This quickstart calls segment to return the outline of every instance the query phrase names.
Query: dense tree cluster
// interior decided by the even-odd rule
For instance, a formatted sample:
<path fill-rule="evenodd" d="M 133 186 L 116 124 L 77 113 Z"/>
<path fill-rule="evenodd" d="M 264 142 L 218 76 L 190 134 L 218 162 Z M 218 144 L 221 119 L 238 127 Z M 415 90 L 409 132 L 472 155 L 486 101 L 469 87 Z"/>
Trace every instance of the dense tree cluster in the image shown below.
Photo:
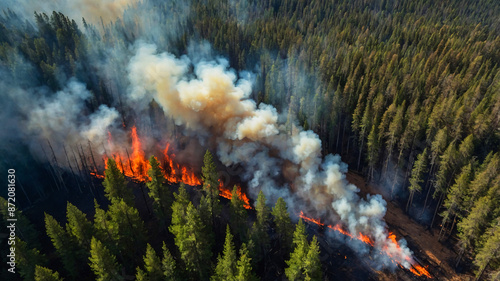
<path fill-rule="evenodd" d="M 116 163 L 110 158 L 104 181 L 106 196 L 110 201 L 107 210 L 102 209 L 96 202 L 93 220 L 71 203 L 67 204 L 67 221 L 65 227 L 50 215 L 45 213 L 46 233 L 52 243 L 53 248 L 49 249 L 45 259 L 37 248 L 36 232 L 26 238 L 34 244 L 28 244 L 21 239 L 16 240 L 20 256 L 18 260 L 21 276 L 26 280 L 62 280 L 60 275 L 73 280 L 127 280 L 132 273 L 139 280 L 221 280 L 252 281 L 284 270 L 275 268 L 267 269 L 263 263 L 264 257 L 279 258 L 288 265 L 286 270 L 298 271 L 291 280 L 321 280 L 322 272 L 319 257 L 320 250 L 315 236 L 309 244 L 304 224 L 299 222 L 293 243 L 288 238 L 292 236 L 292 225 L 285 201 L 280 198 L 276 203 L 271 216 L 264 195 L 260 192 L 256 210 L 256 220 L 252 229 L 249 228 L 248 213 L 234 189 L 234 195 L 226 207 L 220 202 L 219 210 L 226 209 L 235 215 L 225 219 L 215 213 L 213 222 L 211 216 L 203 213 L 210 210 L 202 198 L 209 198 L 214 191 L 208 188 L 196 192 L 203 194 L 201 200 L 195 205 L 185 185 L 181 184 L 171 199 L 173 186 L 169 186 L 153 176 L 147 184 L 151 189 L 149 193 L 153 205 L 172 209 L 166 213 L 155 211 L 153 221 L 159 223 L 157 227 L 145 228 L 143 219 L 136 208 L 130 185 L 115 173 Z M 150 231 L 160 231 L 162 237 L 169 237 L 164 225 L 168 227 L 168 232 L 173 235 L 173 245 L 162 241 L 160 256 L 150 243 L 145 243 L 148 239 L 153 243 L 159 242 L 148 238 Z M 203 172 L 206 180 L 218 174 L 211 154 L 207 152 Z M 213 225 L 226 225 L 225 241 L 215 237 L 214 233 L 221 234 Z M 162 174 L 161 165 L 153 161 L 148 174 L 153 175 Z M 43 266 L 61 262 L 63 270 L 53 271 Z M 31 224 L 20 214 L 23 229 L 31 229 Z M 271 224 L 275 224 L 279 237 L 269 237 L 272 232 Z M 124 201 L 125 196 L 132 200 L 130 205 Z M 279 246 L 271 250 L 270 242 Z M 295 250 L 290 256 L 291 249 Z"/>

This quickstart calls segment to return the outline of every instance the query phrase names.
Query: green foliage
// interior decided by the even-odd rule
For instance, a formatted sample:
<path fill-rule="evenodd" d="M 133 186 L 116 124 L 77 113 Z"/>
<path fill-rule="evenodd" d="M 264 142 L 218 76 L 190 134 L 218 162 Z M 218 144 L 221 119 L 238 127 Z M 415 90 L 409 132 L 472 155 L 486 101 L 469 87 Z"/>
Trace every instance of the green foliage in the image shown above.
<path fill-rule="evenodd" d="M 217 168 L 211 152 L 207 150 L 204 156 L 202 171 L 203 190 L 206 191 L 206 196 L 210 198 L 205 199 L 209 205 L 209 213 L 211 217 L 210 226 L 214 227 L 213 226 L 215 219 L 219 214 L 221 209 L 219 197 L 219 190 L 218 188 L 219 184 Z"/>
<path fill-rule="evenodd" d="M 246 237 L 246 226 L 248 217 L 247 212 L 244 206 L 244 202 L 238 195 L 238 189 L 236 185 L 233 187 L 230 208 L 230 223 L 231 227 L 235 234 L 239 236 L 240 241 L 244 241 Z"/>
<path fill-rule="evenodd" d="M 172 205 L 172 223 L 169 228 L 170 232 L 174 235 L 174 241 L 179 250 L 182 259 L 185 264 L 187 270 L 193 277 L 196 276 L 201 279 L 207 278 L 208 270 L 210 265 L 209 260 L 211 256 L 211 241 L 207 238 L 209 237 L 205 231 L 206 227 L 203 223 L 197 210 L 191 202 L 186 205 L 182 204 L 185 198 L 183 194 L 185 194 L 182 187 L 179 190 L 179 194 L 174 195 L 176 199 Z"/>
<path fill-rule="evenodd" d="M 270 246 L 270 238 L 268 232 L 270 211 L 266 203 L 266 199 L 262 191 L 260 191 L 256 202 L 255 207 L 257 219 L 253 224 L 250 230 L 250 238 L 255 244 L 251 251 L 253 251 L 251 255 L 254 262 L 258 262 L 264 257 Z"/>
<path fill-rule="evenodd" d="M 157 256 L 155 251 L 148 242 L 146 250 L 146 253 L 143 258 L 145 266 L 145 270 L 143 271 L 139 268 L 137 272 L 137 279 L 147 280 L 151 281 L 160 280 L 164 280 L 164 275 L 162 267 L 162 262 L 158 256 Z"/>
<path fill-rule="evenodd" d="M 293 247 L 294 249 L 290 256 L 290 259 L 286 263 L 288 267 L 285 270 L 285 274 L 289 280 L 305 280 L 306 274 L 305 276 L 304 267 L 309 251 L 309 244 L 307 240 L 307 236 L 305 226 L 301 218 L 298 223 L 295 230 L 293 240 Z M 311 252 L 311 262 L 314 258 L 314 254 L 315 253 Z M 314 275 L 315 273 L 313 268 L 310 268 L 312 274 Z M 312 278 L 315 276 L 309 276 Z"/>
<path fill-rule="evenodd" d="M 169 216 L 171 212 L 171 195 L 169 191 L 165 185 L 165 178 L 163 172 L 159 163 L 155 156 L 151 156 L 149 160 L 151 167 L 148 172 L 148 176 L 152 179 L 146 184 L 149 190 L 149 196 L 154 200 L 153 207 L 155 214 L 159 220 L 162 229 L 166 225 L 165 221 Z"/>
<path fill-rule="evenodd" d="M 90 258 L 89 257 L 90 262 L 89 264 L 92 270 L 96 276 L 96 280 L 100 281 L 115 280 L 125 280 L 120 274 L 120 267 L 116 261 L 116 257 L 98 240 L 93 237 L 91 241 Z"/>
<path fill-rule="evenodd" d="M 83 253 L 80 250 L 77 245 L 77 241 L 63 229 L 63 228 L 52 216 L 45 213 L 45 223 L 47 234 L 50 238 L 54 247 L 60 258 L 66 270 L 70 275 L 74 277 L 78 275 L 80 269 L 78 265 Z"/>
<path fill-rule="evenodd" d="M 489 264 L 495 264 L 494 260 L 496 260 L 497 265 L 499 260 L 500 246 L 500 225 L 497 224 L 491 229 L 486 233 L 484 238 L 485 242 L 479 249 L 475 258 L 474 263 L 478 268 L 476 275 L 479 278 L 485 269 Z"/>
<path fill-rule="evenodd" d="M 35 267 L 38 265 L 45 265 L 47 260 L 45 256 L 39 252 L 36 248 L 29 248 L 27 243 L 23 241 L 16 237 L 16 261 L 19 268 L 19 273 L 24 280 L 35 280 Z"/>
<path fill-rule="evenodd" d="M 78 241 L 79 245 L 87 250 L 90 249 L 90 243 L 94 230 L 92 223 L 87 219 L 85 214 L 79 210 L 76 206 L 68 202 L 67 205 L 67 220 L 68 222 L 66 226 L 67 232 L 71 234 Z"/>
<path fill-rule="evenodd" d="M 418 155 L 417 159 L 414 164 L 410 179 L 410 184 L 409 188 L 410 192 L 421 192 L 422 188 L 420 184 L 424 182 L 423 178 L 424 174 L 427 170 L 426 171 L 427 163 L 427 147 L 422 153 Z"/>
<path fill-rule="evenodd" d="M 320 253 L 319 246 L 316 236 L 312 236 L 314 237 L 310 243 L 308 252 L 304 261 L 304 265 L 305 281 L 318 281 L 322 280 L 322 273 L 321 262 L 319 256 Z"/>
<path fill-rule="evenodd" d="M 289 249 L 289 245 L 291 245 L 293 232 L 293 225 L 289 216 L 286 203 L 283 198 L 279 197 L 272 209 L 272 214 L 276 229 L 277 233 L 278 233 L 281 245 L 281 248 L 285 250 L 285 251 Z"/>
<path fill-rule="evenodd" d="M 235 277 L 235 281 L 249 281 L 258 280 L 254 273 L 252 271 L 252 267 L 250 255 L 247 247 L 245 243 L 243 243 L 240 249 L 240 257 L 237 263 L 237 267 L 236 270 L 237 274 Z"/>
<path fill-rule="evenodd" d="M 47 268 L 40 266 L 37 265 L 35 269 L 35 273 L 34 280 L 37 281 L 61 281 L 64 280 L 60 277 L 58 272 L 54 272 L 51 270 Z"/>
<path fill-rule="evenodd" d="M 163 257 L 161 266 L 163 271 L 163 274 L 166 280 L 171 280 L 173 281 L 178 280 L 176 272 L 176 263 L 173 257 L 167 247 L 165 243 L 164 242 L 162 247 L 163 253 Z"/>
<path fill-rule="evenodd" d="M 127 183 L 124 176 L 118 168 L 114 159 L 110 158 L 107 161 L 107 168 L 105 172 L 105 178 L 103 182 L 106 197 L 111 201 L 123 199 L 126 204 L 130 206 L 134 206 L 134 196 L 131 190 L 127 187 Z"/>
<path fill-rule="evenodd" d="M 234 279 L 237 274 L 237 257 L 232 234 L 228 225 L 226 228 L 226 235 L 224 247 L 223 256 L 219 255 L 217 264 L 214 275 L 212 276 L 211 280 L 216 281 L 234 280 Z"/>

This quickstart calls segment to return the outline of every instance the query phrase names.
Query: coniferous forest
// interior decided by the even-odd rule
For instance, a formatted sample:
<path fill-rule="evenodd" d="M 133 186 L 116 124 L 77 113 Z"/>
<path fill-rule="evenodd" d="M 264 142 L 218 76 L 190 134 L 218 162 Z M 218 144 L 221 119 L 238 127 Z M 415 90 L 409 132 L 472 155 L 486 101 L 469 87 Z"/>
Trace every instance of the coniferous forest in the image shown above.
<path fill-rule="evenodd" d="M 15 273 L 9 272 L 10 234 L 1 235 L 2 280 L 500 280 L 500 3 L 493 0 L 450 0 L 302 1 L 207 0 L 75 1 L 79 6 L 56 5 L 56 0 L 41 6 L 25 0 L 1 3 L 0 26 L 0 144 L 3 185 L 0 201 L 3 226 L 15 216 Z M 450 254 L 441 260 L 437 250 L 415 242 L 420 233 L 403 233 L 397 223 L 386 224 L 383 216 L 397 208 L 414 225 Z M 365 187 L 348 184 L 350 178 L 363 179 Z M 15 169 L 15 181 L 9 186 Z"/>

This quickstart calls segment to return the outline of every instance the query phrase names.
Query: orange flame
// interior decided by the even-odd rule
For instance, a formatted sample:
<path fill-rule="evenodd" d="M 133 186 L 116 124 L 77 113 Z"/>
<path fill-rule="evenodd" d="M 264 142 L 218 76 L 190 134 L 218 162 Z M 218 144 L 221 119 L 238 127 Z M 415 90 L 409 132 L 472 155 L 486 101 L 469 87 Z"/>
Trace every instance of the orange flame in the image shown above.
<path fill-rule="evenodd" d="M 328 224 L 327 227 L 342 234 L 351 238 L 354 238 L 372 246 L 374 246 L 374 241 L 369 237 L 365 235 L 360 232 L 358 236 L 356 237 L 347 231 L 342 228 L 340 224 L 333 226 Z M 428 278 L 433 278 L 427 270 L 427 269 L 417 264 L 409 257 L 406 258 L 410 262 L 411 266 L 409 270 L 412 273 L 417 276 L 425 276 Z M 299 216 L 306 221 L 313 223 L 320 226 L 326 225 L 318 219 L 316 219 L 305 216 L 303 212 L 301 211 Z M 398 243 L 396 239 L 396 235 L 390 232 L 388 237 L 394 245 L 395 245 L 397 249 L 400 249 L 400 245 Z M 391 257 L 390 253 L 386 249 L 385 253 L 390 257 Z M 405 269 L 401 264 L 398 265 L 402 268 Z"/>
<path fill-rule="evenodd" d="M 225 188 L 222 181 L 220 179 L 219 181 L 219 194 L 220 196 L 225 198 L 231 200 L 232 196 L 232 190 L 228 189 L 230 188 Z M 253 209 L 250 204 L 249 200 L 246 194 L 241 191 L 241 187 L 239 186 L 237 186 L 237 192 L 238 198 L 244 202 L 244 208 L 249 209 Z"/>
<path fill-rule="evenodd" d="M 131 131 L 132 147 L 132 153 L 130 156 L 127 151 L 127 157 L 122 156 L 117 152 L 112 154 L 112 157 L 115 161 L 119 170 L 126 176 L 135 180 L 142 182 L 150 180 L 150 178 L 147 173 L 150 167 L 148 160 L 145 158 L 145 154 L 142 148 L 142 144 L 138 135 L 136 127 L 134 126 Z M 108 131 L 108 144 L 112 144 L 112 136 Z M 104 161 L 107 169 L 107 157 L 104 157 Z M 102 178 L 105 176 L 96 176 Z M 113 147 L 112 145 L 109 146 Z"/>
<path fill-rule="evenodd" d="M 115 161 L 119 170 L 126 176 L 140 182 L 145 182 L 151 180 L 147 172 L 151 167 L 142 147 L 142 143 L 138 135 L 136 126 L 131 128 L 132 151 L 131 155 L 123 155 L 123 152 L 117 151 L 112 151 L 112 157 Z M 202 185 L 202 181 L 189 167 L 183 166 L 175 161 L 175 154 L 171 152 L 169 143 L 168 142 L 163 152 L 164 156 L 163 174 L 166 180 L 171 183 L 183 183 L 192 186 L 198 186 Z M 249 199 L 246 194 L 241 191 L 241 187 L 238 185 L 237 190 L 238 197 L 244 202 L 245 209 L 252 209 Z M 221 181 L 219 188 L 219 195 L 230 200 L 232 196 L 232 190 L 224 187 Z M 115 147 L 113 143 L 113 139 L 111 134 L 108 130 L 108 146 L 113 150 Z M 96 170 L 89 173 L 94 177 L 103 179 L 105 175 L 98 173 Z M 103 158 L 107 169 L 107 156 L 104 156 Z"/>
<path fill-rule="evenodd" d="M 201 181 L 195 174 L 192 170 L 186 167 L 174 162 L 175 154 L 169 153 L 170 145 L 171 144 L 167 144 L 165 149 L 163 152 L 165 159 L 165 179 L 171 183 L 177 183 L 182 182 L 187 185 L 196 186 L 201 185 Z"/>

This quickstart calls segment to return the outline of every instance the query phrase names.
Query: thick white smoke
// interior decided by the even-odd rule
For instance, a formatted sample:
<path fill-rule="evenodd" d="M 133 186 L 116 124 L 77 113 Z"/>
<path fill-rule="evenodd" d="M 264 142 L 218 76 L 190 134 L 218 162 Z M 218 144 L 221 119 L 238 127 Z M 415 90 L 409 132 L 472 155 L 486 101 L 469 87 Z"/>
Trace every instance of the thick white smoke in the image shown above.
<path fill-rule="evenodd" d="M 143 101 L 148 102 L 153 98 L 162 106 L 166 114 L 189 129 L 203 132 L 203 136 L 210 136 L 217 145 L 217 155 L 224 165 L 240 164 L 244 166 L 246 171 L 243 177 L 249 184 L 249 192 L 254 197 L 261 189 L 272 203 L 280 196 L 286 199 L 292 212 L 299 213 L 302 209 L 308 214 L 329 218 L 329 223 L 335 223 L 339 220 L 346 225 L 350 232 L 369 234 L 374 240 L 376 249 L 390 253 L 394 260 L 406 267 L 410 267 L 409 258 L 412 252 L 403 244 L 399 249 L 388 237 L 387 228 L 383 218 L 386 211 L 386 203 L 380 195 L 369 196 L 365 199 L 360 198 L 357 187 L 348 183 L 345 177 L 347 165 L 341 162 L 339 156 L 328 155 L 323 159 L 321 155 L 321 141 L 314 132 L 296 129 L 291 135 L 285 133 L 284 124 L 279 123 L 278 112 L 271 106 L 263 104 L 259 106 L 249 98 L 251 91 L 251 79 L 238 79 L 236 73 L 228 68 L 225 60 L 211 61 L 201 61 L 194 64 L 194 74 L 189 72 L 189 67 L 192 62 L 186 57 L 179 59 L 167 53 L 158 54 L 154 45 L 136 44 L 136 52 L 128 67 L 130 84 L 129 98 L 135 102 Z"/>

